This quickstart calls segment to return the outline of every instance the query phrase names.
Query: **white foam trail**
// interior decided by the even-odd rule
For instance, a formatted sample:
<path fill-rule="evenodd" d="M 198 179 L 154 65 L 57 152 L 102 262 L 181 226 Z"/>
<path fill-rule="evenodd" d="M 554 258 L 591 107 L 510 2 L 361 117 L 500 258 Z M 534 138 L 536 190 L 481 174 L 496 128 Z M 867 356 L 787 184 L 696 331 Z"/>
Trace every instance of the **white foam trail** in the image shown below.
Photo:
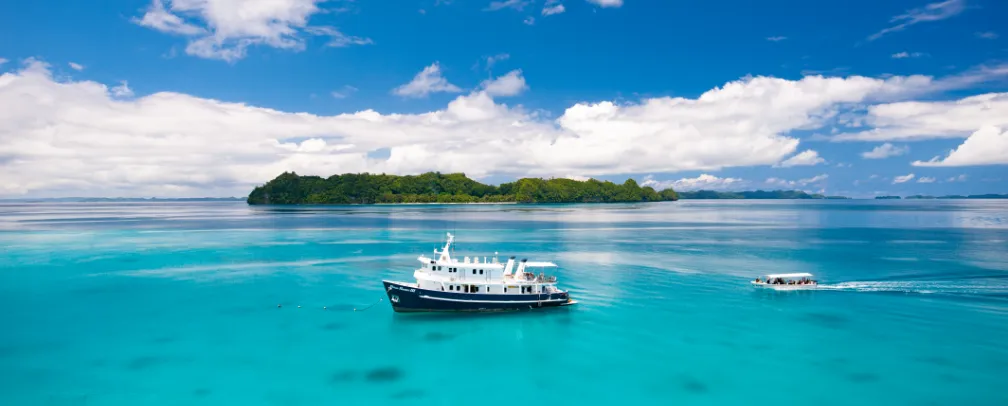
<path fill-rule="evenodd" d="M 818 285 L 819 290 L 833 290 L 867 292 L 898 292 L 928 294 L 937 293 L 951 293 L 970 294 L 1008 292 L 1008 286 L 1002 285 L 992 285 L 936 281 L 853 281 L 833 284 Z"/>

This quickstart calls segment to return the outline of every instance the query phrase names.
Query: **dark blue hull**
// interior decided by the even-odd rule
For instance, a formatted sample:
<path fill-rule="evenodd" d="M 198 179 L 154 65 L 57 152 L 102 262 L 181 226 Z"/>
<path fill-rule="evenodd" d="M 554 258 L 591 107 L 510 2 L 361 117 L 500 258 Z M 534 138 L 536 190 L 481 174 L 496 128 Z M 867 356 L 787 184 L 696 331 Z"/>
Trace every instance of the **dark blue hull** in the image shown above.
<path fill-rule="evenodd" d="M 390 302 L 395 312 L 494 312 L 527 310 L 563 306 L 575 303 L 570 298 L 567 292 L 547 294 L 522 294 L 516 295 L 445 292 L 418 288 L 410 285 L 387 281 L 383 281 Z"/>

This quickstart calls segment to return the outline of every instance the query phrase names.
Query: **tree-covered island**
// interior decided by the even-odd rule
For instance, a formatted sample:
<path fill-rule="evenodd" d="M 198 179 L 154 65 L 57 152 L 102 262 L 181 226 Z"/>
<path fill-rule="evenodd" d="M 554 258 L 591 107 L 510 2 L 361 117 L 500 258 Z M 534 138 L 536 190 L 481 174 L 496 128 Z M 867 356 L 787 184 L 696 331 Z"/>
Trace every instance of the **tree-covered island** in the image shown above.
<path fill-rule="evenodd" d="M 388 203 L 576 203 L 641 202 L 670 201 L 679 199 L 677 193 L 671 188 L 658 191 L 648 186 L 641 187 L 632 178 L 620 184 L 592 179 L 581 181 L 562 178 L 547 179 L 533 178 L 524 178 L 497 186 L 483 184 L 468 178 L 463 173 L 443 174 L 434 172 L 405 176 L 366 173 L 335 175 L 325 178 L 317 176 L 301 176 L 291 172 L 285 172 L 267 183 L 254 189 L 247 198 L 248 204 L 365 204 Z"/>
<path fill-rule="evenodd" d="M 524 178 L 497 186 L 482 184 L 459 173 L 445 174 L 434 172 L 404 176 L 366 173 L 334 175 L 327 178 L 316 176 L 300 176 L 293 172 L 285 172 L 267 183 L 254 189 L 247 198 L 247 203 L 252 205 L 267 204 L 287 205 L 294 204 L 382 204 L 405 203 L 605 203 L 673 201 L 681 199 L 848 199 L 841 196 L 827 196 L 794 190 L 723 192 L 703 190 L 677 193 L 671 188 L 658 191 L 648 186 L 641 186 L 631 178 L 621 184 L 593 179 L 582 181 L 563 178 Z"/>

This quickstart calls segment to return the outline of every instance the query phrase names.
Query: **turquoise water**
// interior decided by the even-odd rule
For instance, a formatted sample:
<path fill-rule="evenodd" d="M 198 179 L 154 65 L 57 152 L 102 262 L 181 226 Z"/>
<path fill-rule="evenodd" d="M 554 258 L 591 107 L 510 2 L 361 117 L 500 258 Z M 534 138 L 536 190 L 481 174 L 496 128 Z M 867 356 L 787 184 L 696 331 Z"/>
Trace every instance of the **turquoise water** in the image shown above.
<path fill-rule="evenodd" d="M 600 405 L 658 402 L 662 404 L 835 405 L 1008 405 L 1008 201 L 693 201 L 628 205 L 522 206 L 514 205 L 251 208 L 240 202 L 182 203 L 0 204 L 0 403 L 7 405 L 366 405 L 545 404 Z M 499 315 L 425 316 L 394 314 L 382 294 L 381 278 L 409 280 L 418 255 L 432 252 L 448 230 L 457 234 L 457 255 L 514 255 L 559 263 L 558 280 L 581 303 L 573 308 Z M 811 292 L 755 292 L 747 282 L 759 273 L 812 271 L 827 289 Z"/>

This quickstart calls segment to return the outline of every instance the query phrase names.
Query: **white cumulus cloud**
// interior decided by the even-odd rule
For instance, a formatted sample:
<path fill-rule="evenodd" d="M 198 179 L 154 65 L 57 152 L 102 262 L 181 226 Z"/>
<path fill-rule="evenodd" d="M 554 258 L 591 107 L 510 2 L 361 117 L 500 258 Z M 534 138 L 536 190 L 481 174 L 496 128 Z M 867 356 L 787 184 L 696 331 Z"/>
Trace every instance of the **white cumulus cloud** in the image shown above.
<path fill-rule="evenodd" d="M 566 11 L 563 4 L 559 4 L 554 1 L 553 2 L 547 1 L 547 2 L 542 11 L 542 16 L 548 16 L 563 13 Z"/>
<path fill-rule="evenodd" d="M 789 180 L 773 177 L 766 179 L 765 183 L 770 185 L 790 187 L 803 186 L 818 184 L 824 181 L 828 178 L 828 174 L 821 174 L 813 177 L 796 180 Z"/>
<path fill-rule="evenodd" d="M 514 96 L 527 89 L 527 85 L 523 76 L 521 70 L 514 70 L 493 80 L 486 80 L 480 85 L 486 92 L 492 96 Z"/>
<path fill-rule="evenodd" d="M 904 52 L 899 52 L 892 55 L 891 54 L 891 58 L 895 59 L 918 58 L 923 57 L 928 55 L 920 52 L 910 52 L 902 51 Z"/>
<path fill-rule="evenodd" d="M 862 151 L 861 156 L 866 159 L 882 159 L 890 157 L 903 155 L 909 151 L 909 147 L 905 146 L 901 147 L 897 147 L 890 143 L 885 143 L 878 146 L 869 151 L 863 152 Z"/>
<path fill-rule="evenodd" d="M 959 146 L 953 150 L 944 158 L 936 157 L 929 161 L 915 161 L 911 164 L 918 166 L 967 166 L 1008 164 L 1008 131 L 992 126 L 987 126 L 973 133 Z"/>
<path fill-rule="evenodd" d="M 933 177 L 921 177 L 916 181 L 919 183 L 933 183 L 937 180 Z"/>
<path fill-rule="evenodd" d="M 504 9 L 509 8 L 514 9 L 520 11 L 532 1 L 529 0 L 502 0 L 491 2 L 485 10 L 488 11 L 495 11 Z"/>
<path fill-rule="evenodd" d="M 111 88 L 110 92 L 112 96 L 122 98 L 132 97 L 134 94 L 133 90 L 129 88 L 127 81 L 122 80 L 119 85 Z"/>
<path fill-rule="evenodd" d="M 309 35 L 323 35 L 331 38 L 328 45 L 336 47 L 370 44 L 370 39 L 346 35 L 331 27 L 311 27 L 307 25 L 311 16 L 324 11 L 318 6 L 325 0 L 153 0 L 142 16 L 133 19 L 134 23 L 166 33 L 190 38 L 186 50 L 186 54 L 209 59 L 218 59 L 232 62 L 244 58 L 248 47 L 258 45 L 291 50 L 304 50 L 304 36 Z"/>
<path fill-rule="evenodd" d="M 587 0 L 588 2 L 599 6 L 604 8 L 607 7 L 621 7 L 623 4 L 623 0 Z"/>
<path fill-rule="evenodd" d="M 669 173 L 685 171 L 710 171 L 731 167 L 773 165 L 796 155 L 800 142 L 791 131 L 824 128 L 843 106 L 870 102 L 875 94 L 890 94 L 918 83 L 905 77 L 878 79 L 861 77 L 831 78 L 811 76 L 796 80 L 749 76 L 710 90 L 695 98 L 657 97 L 631 102 L 596 101 L 573 104 L 554 119 L 535 111 L 498 102 L 484 89 L 459 96 L 443 107 L 429 112 L 402 114 L 365 110 L 333 115 L 288 112 L 246 104 L 203 98 L 167 91 L 134 97 L 126 82 L 110 86 L 92 81 L 55 80 L 47 63 L 29 59 L 21 68 L 0 75 L 0 194 L 43 196 L 91 195 L 168 196 L 241 195 L 284 171 L 327 176 L 335 173 L 366 172 L 410 174 L 428 171 L 463 172 L 470 176 L 598 176 L 624 173 Z M 407 94 L 460 89 L 443 80 L 435 63 L 433 71 Z M 682 185 L 737 185 L 742 180 L 709 175 L 677 180 Z"/>
<path fill-rule="evenodd" d="M 702 174 L 694 178 L 682 178 L 677 180 L 663 181 L 658 181 L 649 176 L 640 184 L 643 186 L 649 186 L 657 190 L 662 190 L 670 187 L 678 191 L 709 190 L 723 190 L 739 186 L 745 183 L 742 179 L 727 177 L 723 178 L 708 174 Z"/>
<path fill-rule="evenodd" d="M 988 93 L 950 101 L 909 101 L 881 104 L 868 107 L 866 115 L 859 121 L 869 128 L 860 132 L 842 133 L 832 136 L 833 141 L 912 141 L 941 138 L 965 138 L 983 126 L 992 126 L 1008 128 L 1008 93 Z"/>
<path fill-rule="evenodd" d="M 458 93 L 463 90 L 457 86 L 450 83 L 442 76 L 439 63 L 436 62 L 431 65 L 426 67 L 419 73 L 408 83 L 392 90 L 394 94 L 405 97 L 425 97 L 432 93 L 444 92 L 451 93 Z"/>
<path fill-rule="evenodd" d="M 819 157 L 817 152 L 813 150 L 806 150 L 793 156 L 784 161 L 779 164 L 780 167 L 807 166 L 813 166 L 825 162 L 823 158 Z"/>
<path fill-rule="evenodd" d="M 911 173 L 910 174 L 901 176 L 895 176 L 893 180 L 892 184 L 898 184 L 907 182 L 915 178 L 915 174 Z"/>
<path fill-rule="evenodd" d="M 77 71 L 81 71 L 85 69 L 86 68 L 82 65 L 74 62 L 69 62 L 68 65 L 73 69 Z"/>
<path fill-rule="evenodd" d="M 369 45 L 374 44 L 373 39 L 348 35 L 333 27 L 323 26 L 317 27 L 308 27 L 304 30 L 311 34 L 319 36 L 326 36 L 330 38 L 326 45 L 330 47 L 339 48 L 347 47 L 353 45 Z"/>
<path fill-rule="evenodd" d="M 206 33 L 203 28 L 187 22 L 181 17 L 168 11 L 165 6 L 163 0 L 153 0 L 143 16 L 133 20 L 135 23 L 167 33 L 191 36 Z"/>
<path fill-rule="evenodd" d="M 506 53 L 502 53 L 500 54 L 494 55 L 486 57 L 485 68 L 487 71 L 490 71 L 496 63 L 504 61 L 510 58 L 510 55 Z M 477 66 L 478 68 L 478 63 Z"/>

